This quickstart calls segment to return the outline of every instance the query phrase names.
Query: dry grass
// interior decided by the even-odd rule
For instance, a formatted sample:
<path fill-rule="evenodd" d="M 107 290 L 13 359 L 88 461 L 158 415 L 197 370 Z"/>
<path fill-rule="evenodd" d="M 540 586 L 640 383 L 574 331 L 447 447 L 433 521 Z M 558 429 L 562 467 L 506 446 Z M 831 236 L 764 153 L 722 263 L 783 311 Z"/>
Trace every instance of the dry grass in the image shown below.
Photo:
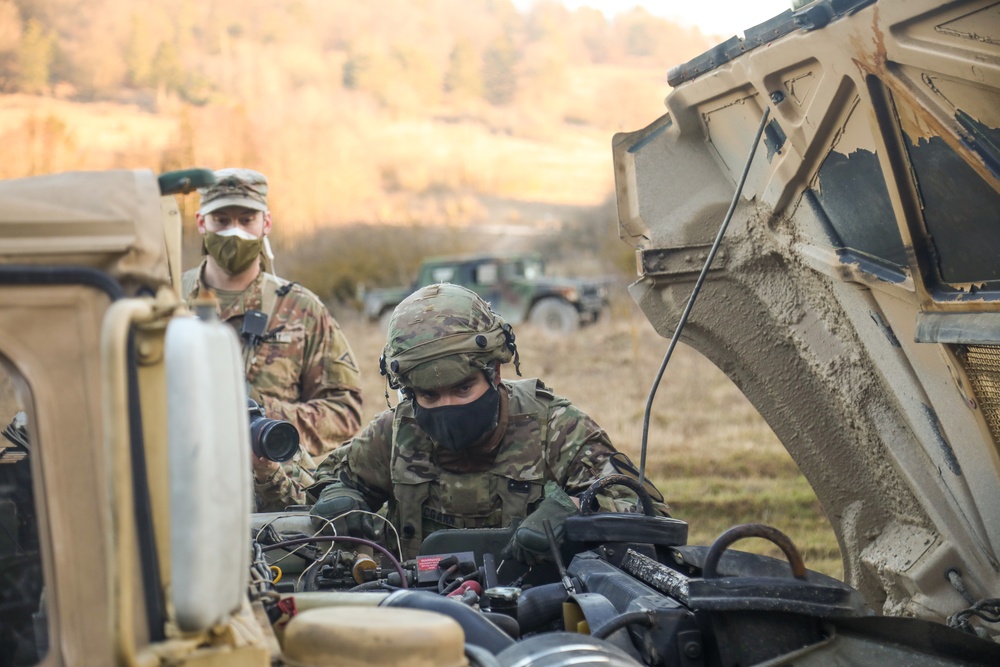
<path fill-rule="evenodd" d="M 840 578 L 843 570 L 836 540 L 812 490 L 778 440 L 738 389 L 713 365 L 692 349 L 680 344 L 674 354 L 655 397 L 649 432 L 647 471 L 671 504 L 673 515 L 688 522 L 691 544 L 709 544 L 726 529 L 739 523 L 764 522 L 788 534 L 802 551 L 807 567 Z M 631 302 L 616 305 L 614 322 L 607 320 L 568 339 L 553 339 L 522 325 L 517 332 L 524 377 L 541 377 L 555 392 L 569 397 L 603 426 L 617 447 L 639 463 L 643 416 L 648 394 L 668 343 L 656 333 Z M 366 420 L 385 408 L 385 387 L 376 367 L 383 340 L 376 327 L 358 321 L 352 313 L 337 314 L 361 362 Z M 780 552 L 755 539 L 739 543 L 736 548 L 781 557 Z M 510 375 L 514 369 L 509 365 L 502 369 Z"/>
<path fill-rule="evenodd" d="M 843 570 L 835 538 L 812 490 L 780 443 L 738 389 L 718 370 L 691 348 L 679 345 L 655 397 L 649 434 L 647 472 L 669 501 L 674 516 L 689 522 L 690 544 L 709 544 L 728 527 L 742 523 L 763 522 L 784 531 L 798 545 L 809 568 L 840 578 Z M 523 375 L 543 378 L 555 392 L 567 396 L 604 427 L 617 447 L 639 462 L 643 415 L 648 393 L 667 346 L 631 303 L 616 306 L 613 319 L 585 329 L 569 339 L 555 339 L 524 326 L 517 328 Z M 376 366 L 384 339 L 376 326 L 361 321 L 353 311 L 335 311 L 362 365 L 365 423 L 385 407 L 385 386 Z M 753 540 L 739 543 L 736 548 L 781 557 L 769 544 Z M 0 396 L 9 398 L 13 391 L 0 367 Z M 17 407 L 5 401 L 0 418 L 9 419 Z M 509 364 L 503 371 L 514 373 Z"/>
<path fill-rule="evenodd" d="M 167 149 L 176 125 L 175 119 L 148 113 L 133 105 L 110 103 L 82 104 L 56 99 L 23 95 L 0 95 L 0 174 L 0 178 L 13 178 L 62 171 L 121 168 L 158 168 L 161 153 Z"/>

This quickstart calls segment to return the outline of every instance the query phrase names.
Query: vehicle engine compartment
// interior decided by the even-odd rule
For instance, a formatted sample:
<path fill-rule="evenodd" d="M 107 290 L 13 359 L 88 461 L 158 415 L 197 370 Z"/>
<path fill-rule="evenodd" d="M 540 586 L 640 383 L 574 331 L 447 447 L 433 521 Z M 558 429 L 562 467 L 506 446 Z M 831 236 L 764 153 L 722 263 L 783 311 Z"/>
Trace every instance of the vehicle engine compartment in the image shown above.
<path fill-rule="evenodd" d="M 320 533 L 305 510 L 253 516 L 252 596 L 262 602 L 279 637 L 291 617 L 317 607 L 339 606 L 419 609 L 449 616 L 462 627 L 469 663 L 484 666 L 597 664 L 667 666 L 724 666 L 769 664 L 848 664 L 877 655 L 893 664 L 998 664 L 1000 646 L 977 635 L 930 621 L 876 616 L 858 591 L 831 577 L 807 570 L 793 542 L 776 528 L 752 523 L 727 530 L 711 546 L 687 546 L 688 524 L 675 518 L 638 514 L 581 514 L 565 521 L 565 540 L 549 562 L 532 568 L 498 555 L 514 528 L 439 531 L 426 538 L 416 559 L 400 562 L 384 547 L 362 539 Z M 743 538 L 763 538 L 780 547 L 788 562 L 729 548 Z"/>

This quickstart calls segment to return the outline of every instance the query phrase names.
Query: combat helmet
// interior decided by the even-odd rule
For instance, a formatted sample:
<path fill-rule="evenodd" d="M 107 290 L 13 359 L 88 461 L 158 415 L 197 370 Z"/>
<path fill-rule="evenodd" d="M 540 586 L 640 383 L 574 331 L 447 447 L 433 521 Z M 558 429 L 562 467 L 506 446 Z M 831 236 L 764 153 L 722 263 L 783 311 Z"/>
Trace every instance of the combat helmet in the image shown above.
<path fill-rule="evenodd" d="M 506 363 L 513 359 L 516 372 L 520 376 L 519 361 L 513 329 L 475 292 L 455 284 L 441 283 L 422 287 L 397 305 L 389 322 L 387 341 L 380 359 L 380 368 L 392 388 L 436 388 L 459 382 L 469 376 L 472 369 L 491 370 L 495 362 Z"/>

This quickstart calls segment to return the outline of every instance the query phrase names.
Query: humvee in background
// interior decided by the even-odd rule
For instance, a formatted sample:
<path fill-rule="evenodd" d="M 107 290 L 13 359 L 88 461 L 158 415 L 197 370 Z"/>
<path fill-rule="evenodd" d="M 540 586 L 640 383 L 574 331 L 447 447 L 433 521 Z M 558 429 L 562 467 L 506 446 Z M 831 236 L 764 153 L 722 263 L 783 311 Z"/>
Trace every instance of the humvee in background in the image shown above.
<path fill-rule="evenodd" d="M 608 304 L 606 284 L 599 280 L 560 277 L 547 275 L 544 259 L 536 254 L 482 254 L 427 258 L 421 265 L 416 280 L 408 287 L 368 289 L 363 296 L 363 310 L 370 321 L 379 322 L 383 330 L 388 329 L 388 320 L 397 304 L 414 291 L 427 285 L 444 282 L 461 285 L 476 292 L 513 326 L 526 321 L 545 331 L 558 334 L 572 333 L 582 324 L 595 323 Z"/>
<path fill-rule="evenodd" d="M 631 291 L 657 329 L 670 336 L 696 281 L 693 258 L 711 256 L 712 237 L 731 208 L 732 222 L 683 337 L 726 370 L 769 420 L 817 491 L 842 544 L 847 583 L 807 570 L 792 537 L 762 523 L 733 527 L 709 546 L 689 545 L 683 520 L 654 515 L 651 490 L 625 465 L 580 495 L 580 514 L 566 520 L 562 547 L 551 541 L 552 563 L 528 568 L 500 556 L 510 530 L 444 530 L 427 536 L 416 559 L 399 562 L 392 527 L 383 528 L 379 542 L 329 533 L 301 508 L 252 516 L 249 421 L 237 336 L 214 318 L 214 301 L 186 308 L 173 287 L 180 274 L 180 219 L 172 193 L 201 184 L 209 171 L 157 176 L 147 171 L 63 174 L 0 182 L 0 397 L 13 411 L 0 452 L 0 665 L 171 666 L 641 667 L 1000 664 L 998 590 L 997 331 L 996 117 L 998 105 L 985 103 L 1000 84 L 997 10 L 984 3 L 910 3 L 816 2 L 675 71 L 667 117 L 615 141 L 622 234 L 638 247 L 641 274 Z M 626 485 L 640 498 L 635 513 L 595 513 L 594 494 L 611 483 Z M 742 538 L 764 538 L 780 546 L 784 561 L 732 549 Z"/>

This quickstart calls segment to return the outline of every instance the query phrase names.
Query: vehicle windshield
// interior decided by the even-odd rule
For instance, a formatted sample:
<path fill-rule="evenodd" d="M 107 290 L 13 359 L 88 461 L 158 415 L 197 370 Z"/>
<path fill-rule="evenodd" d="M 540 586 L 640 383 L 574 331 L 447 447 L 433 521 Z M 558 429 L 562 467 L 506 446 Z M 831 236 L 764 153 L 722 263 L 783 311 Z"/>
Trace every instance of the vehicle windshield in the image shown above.
<path fill-rule="evenodd" d="M 505 277 L 508 279 L 517 279 L 534 280 L 543 277 L 544 273 L 544 264 L 541 260 L 533 258 L 520 258 L 515 261 L 507 263 L 504 267 Z"/>
<path fill-rule="evenodd" d="M 43 596 L 43 571 L 40 551 L 38 517 L 35 500 L 33 475 L 40 469 L 32 465 L 29 422 L 25 410 L 26 402 L 19 375 L 5 359 L 0 356 L 0 418 L 3 428 L 0 444 L 0 665 L 35 665 L 47 654 L 48 638 L 48 625 Z"/>

